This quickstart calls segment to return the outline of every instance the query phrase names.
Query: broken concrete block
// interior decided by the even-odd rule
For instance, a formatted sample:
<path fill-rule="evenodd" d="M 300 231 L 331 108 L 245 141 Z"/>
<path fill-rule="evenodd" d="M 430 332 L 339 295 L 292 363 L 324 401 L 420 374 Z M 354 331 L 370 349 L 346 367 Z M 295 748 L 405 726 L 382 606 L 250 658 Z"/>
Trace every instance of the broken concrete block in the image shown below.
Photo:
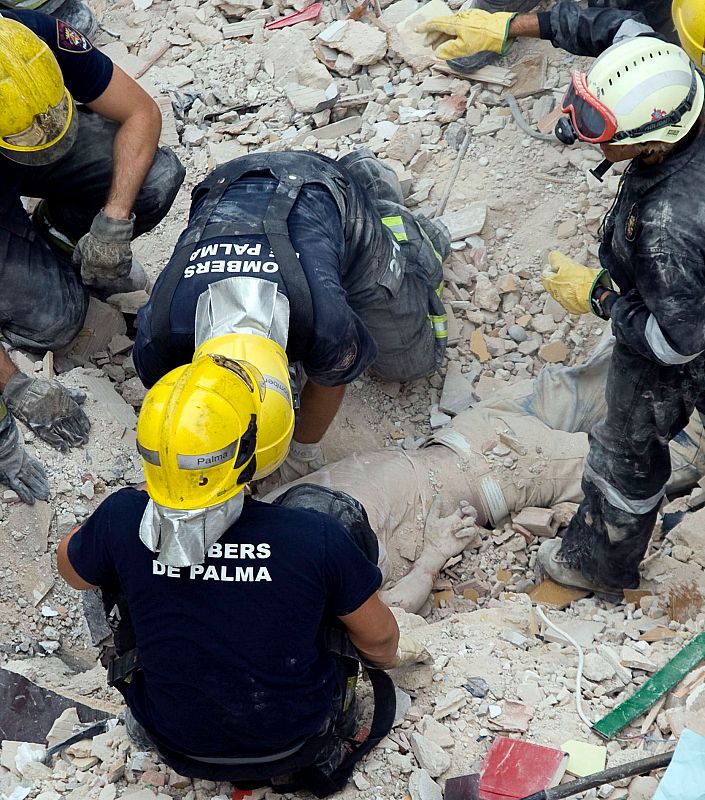
<path fill-rule="evenodd" d="M 94 353 L 106 351 L 109 342 L 117 335 L 124 335 L 127 329 L 125 321 L 121 313 L 115 308 L 91 296 L 85 320 L 81 330 L 70 344 L 60 350 L 56 351 L 56 355 L 74 365 L 88 365 Z"/>
<path fill-rule="evenodd" d="M 487 215 L 487 204 L 483 201 L 477 201 L 459 210 L 443 214 L 440 219 L 449 230 L 451 241 L 458 241 L 481 232 L 485 224 Z"/>
<path fill-rule="evenodd" d="M 486 273 L 480 272 L 477 276 L 476 283 L 473 295 L 473 301 L 476 307 L 483 310 L 494 312 L 498 310 L 501 302 L 500 295 L 492 281 Z M 490 340 L 488 337 L 486 344 L 492 353 L 490 346 Z"/>
<path fill-rule="evenodd" d="M 657 671 L 657 665 L 646 656 L 634 648 L 627 645 L 623 645 L 620 654 L 620 663 L 625 667 L 632 669 L 639 669 L 651 673 Z"/>
<path fill-rule="evenodd" d="M 149 301 L 149 294 L 143 290 L 137 290 L 137 291 L 125 293 L 118 293 L 111 295 L 106 299 L 106 303 L 116 308 L 124 314 L 130 314 L 134 315 Z"/>
<path fill-rule="evenodd" d="M 432 778 L 426 769 L 420 769 L 412 772 L 409 782 L 409 793 L 412 800 L 442 800 L 443 796 L 441 788 Z"/>
<path fill-rule="evenodd" d="M 411 160 L 418 152 L 421 142 L 421 131 L 420 126 L 412 124 L 399 127 L 393 134 L 386 148 L 386 155 L 389 158 L 398 160 L 407 166 Z"/>
<path fill-rule="evenodd" d="M 537 536 L 551 538 L 555 536 L 558 525 L 558 520 L 555 520 L 553 511 L 549 509 L 534 507 L 526 507 L 513 517 L 513 523 L 521 526 Z"/>
<path fill-rule="evenodd" d="M 451 758 L 439 745 L 417 732 L 411 734 L 410 739 L 412 750 L 420 767 L 428 771 L 429 775 L 433 778 L 438 777 L 450 767 L 451 763 Z"/>
<path fill-rule="evenodd" d="M 450 7 L 442 0 L 432 0 L 397 24 L 395 31 L 393 31 L 391 41 L 391 48 L 416 71 L 426 69 L 437 61 L 431 45 L 427 43 L 426 34 L 416 33 L 416 28 L 422 23 L 438 16 L 448 16 L 452 14 Z"/>
<path fill-rule="evenodd" d="M 332 80 L 326 88 L 318 88 L 296 84 L 289 84 L 286 88 L 286 97 L 296 111 L 303 113 L 317 113 L 330 108 L 334 105 L 339 95 L 337 84 Z M 324 69 L 323 65 L 319 65 Z"/>
<path fill-rule="evenodd" d="M 350 136 L 360 131 L 362 127 L 362 116 L 359 115 L 355 116 L 351 116 L 312 131 L 307 134 L 317 139 L 337 139 L 344 136 Z"/>
<path fill-rule="evenodd" d="M 482 363 L 489 361 L 490 355 L 484 334 L 478 329 L 475 329 L 470 336 L 470 350 L 478 359 Z"/>
<path fill-rule="evenodd" d="M 520 702 L 508 701 L 504 701 L 501 705 L 501 713 L 493 719 L 488 719 L 488 727 L 498 731 L 509 732 L 526 732 L 533 717 L 534 713 L 534 709 Z"/>
<path fill-rule="evenodd" d="M 472 386 L 462 373 L 459 362 L 451 361 L 447 370 L 439 403 L 439 410 L 452 416 L 456 415 L 470 407 L 473 401 Z"/>
<path fill-rule="evenodd" d="M 449 691 L 444 697 L 437 700 L 435 709 L 433 713 L 433 718 L 438 721 L 458 710 L 467 704 L 467 692 L 463 689 L 457 688 Z"/>
<path fill-rule="evenodd" d="M 421 731 L 424 737 L 429 740 L 434 742 L 442 748 L 450 748 L 454 746 L 455 740 L 453 735 L 449 728 L 434 719 L 429 715 L 425 715 L 422 719 L 420 725 Z"/>
<path fill-rule="evenodd" d="M 467 102 L 466 98 L 458 95 L 450 95 L 442 100 L 437 109 L 436 114 L 436 120 L 442 124 L 447 124 L 459 120 L 466 113 Z"/>
<path fill-rule="evenodd" d="M 337 20 L 319 34 L 318 38 L 328 46 L 349 55 L 355 67 L 374 64 L 385 57 L 387 50 L 387 38 L 385 33 L 381 30 L 365 23 L 352 20 Z"/>
<path fill-rule="evenodd" d="M 254 18 L 245 20 L 238 22 L 226 24 L 223 28 L 222 34 L 224 38 L 228 39 L 240 37 L 248 37 L 254 35 L 256 31 L 263 29 L 265 22 L 265 18 Z"/>

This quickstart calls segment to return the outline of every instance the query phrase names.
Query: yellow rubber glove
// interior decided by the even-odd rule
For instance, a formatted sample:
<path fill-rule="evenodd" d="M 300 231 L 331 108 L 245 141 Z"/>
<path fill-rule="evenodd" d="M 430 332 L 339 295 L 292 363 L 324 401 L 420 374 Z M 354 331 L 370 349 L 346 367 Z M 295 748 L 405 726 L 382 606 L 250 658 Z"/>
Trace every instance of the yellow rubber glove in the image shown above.
<path fill-rule="evenodd" d="M 508 12 L 492 13 L 477 9 L 459 12 L 451 16 L 436 17 L 421 24 L 415 30 L 420 33 L 439 33 L 451 38 L 434 49 L 435 54 L 439 59 L 450 60 L 473 55 L 480 52 L 488 51 L 502 53 L 506 50 L 509 25 L 516 14 Z"/>
<path fill-rule="evenodd" d="M 542 274 L 542 282 L 545 288 L 561 306 L 571 313 L 576 314 L 583 314 L 592 312 L 591 298 L 594 287 L 599 284 L 612 289 L 612 283 L 608 273 L 604 268 L 597 269 L 589 268 L 576 262 L 560 252 L 554 250 L 549 253 L 548 260 L 549 264 L 545 268 Z"/>

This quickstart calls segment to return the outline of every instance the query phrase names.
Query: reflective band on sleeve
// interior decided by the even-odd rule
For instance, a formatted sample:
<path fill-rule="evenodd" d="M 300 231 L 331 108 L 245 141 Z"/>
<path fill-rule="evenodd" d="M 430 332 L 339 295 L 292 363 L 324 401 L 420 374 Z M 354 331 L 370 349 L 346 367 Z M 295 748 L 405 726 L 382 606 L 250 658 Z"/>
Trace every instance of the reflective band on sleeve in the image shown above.
<path fill-rule="evenodd" d="M 233 459 L 237 444 L 237 440 L 226 447 L 208 454 L 198 455 L 187 455 L 177 454 L 177 463 L 179 468 L 187 470 L 196 470 L 207 469 L 227 462 Z"/>
<path fill-rule="evenodd" d="M 146 462 L 155 466 L 161 466 L 160 457 L 158 451 L 148 449 L 144 447 L 138 442 L 137 447 L 138 451 L 141 456 Z"/>
<path fill-rule="evenodd" d="M 441 315 L 427 315 L 432 325 L 435 338 L 444 339 L 448 337 L 448 318 L 446 314 Z"/>
<path fill-rule="evenodd" d="M 381 223 L 391 231 L 398 242 L 404 242 L 408 241 L 408 237 L 406 233 L 405 227 L 401 216 L 391 216 L 387 217 L 381 217 Z"/>
<path fill-rule="evenodd" d="M 433 252 L 436 259 L 438 260 L 439 264 L 443 264 L 443 259 L 441 255 L 435 247 L 432 241 L 424 229 L 422 225 L 417 223 L 417 227 L 431 248 Z"/>
<path fill-rule="evenodd" d="M 613 44 L 644 35 L 649 35 L 653 36 L 653 29 L 647 25 L 640 23 L 633 19 L 629 19 L 624 21 L 617 31 L 613 40 Z"/>
<path fill-rule="evenodd" d="M 444 280 L 441 280 L 435 290 L 435 294 L 440 298 L 442 296 L 442 292 L 444 287 Z"/>
<path fill-rule="evenodd" d="M 610 505 L 627 513 L 638 515 L 647 514 L 659 505 L 665 494 L 665 486 L 655 494 L 648 498 L 638 500 L 627 498 L 592 468 L 586 459 L 584 466 L 583 477 L 594 484 Z"/>
<path fill-rule="evenodd" d="M 676 365 L 688 363 L 698 357 L 703 351 L 690 355 L 683 355 L 677 352 L 669 343 L 666 339 L 655 317 L 651 313 L 647 320 L 645 331 L 645 338 L 650 348 L 658 360 L 665 364 L 672 365 Z"/>

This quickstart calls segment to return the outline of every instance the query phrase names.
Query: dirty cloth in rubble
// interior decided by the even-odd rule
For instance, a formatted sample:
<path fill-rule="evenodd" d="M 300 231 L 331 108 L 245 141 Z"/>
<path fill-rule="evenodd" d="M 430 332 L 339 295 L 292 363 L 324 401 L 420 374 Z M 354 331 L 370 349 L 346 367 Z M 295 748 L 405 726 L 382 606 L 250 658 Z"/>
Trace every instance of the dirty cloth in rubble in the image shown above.
<path fill-rule="evenodd" d="M 83 722 L 89 722 L 105 719 L 110 715 L 102 711 L 89 707 L 37 685 L 22 675 L 0 668 L 0 740 L 21 741 L 45 743 L 47 734 L 57 717 L 68 708 L 76 708 L 79 718 Z"/>
<path fill-rule="evenodd" d="M 322 648 L 321 631 L 325 618 L 353 613 L 381 586 L 381 574 L 333 518 L 317 512 L 285 508 L 246 499 L 240 519 L 210 549 L 204 564 L 186 568 L 164 567 L 139 540 L 139 525 L 148 500 L 147 493 L 125 488 L 108 497 L 70 541 L 68 554 L 71 564 L 85 581 L 112 590 L 121 589 L 127 600 L 142 667 L 128 687 L 128 703 L 139 723 L 171 750 L 204 757 L 260 756 L 282 751 L 319 730 L 329 712 L 336 686 L 333 658 Z"/>

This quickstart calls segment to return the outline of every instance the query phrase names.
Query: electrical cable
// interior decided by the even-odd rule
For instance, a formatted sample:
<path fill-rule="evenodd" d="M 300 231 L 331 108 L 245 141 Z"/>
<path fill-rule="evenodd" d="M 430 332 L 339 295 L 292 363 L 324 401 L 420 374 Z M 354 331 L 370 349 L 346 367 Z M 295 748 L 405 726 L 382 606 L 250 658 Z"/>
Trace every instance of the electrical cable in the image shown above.
<path fill-rule="evenodd" d="M 576 680 L 575 696 L 577 713 L 583 722 L 591 729 L 593 725 L 583 710 L 582 703 L 582 681 L 584 666 L 584 654 L 582 648 L 576 640 L 549 620 L 540 605 L 536 606 L 537 613 L 541 620 L 549 627 L 566 639 L 578 652 L 578 666 Z"/>

